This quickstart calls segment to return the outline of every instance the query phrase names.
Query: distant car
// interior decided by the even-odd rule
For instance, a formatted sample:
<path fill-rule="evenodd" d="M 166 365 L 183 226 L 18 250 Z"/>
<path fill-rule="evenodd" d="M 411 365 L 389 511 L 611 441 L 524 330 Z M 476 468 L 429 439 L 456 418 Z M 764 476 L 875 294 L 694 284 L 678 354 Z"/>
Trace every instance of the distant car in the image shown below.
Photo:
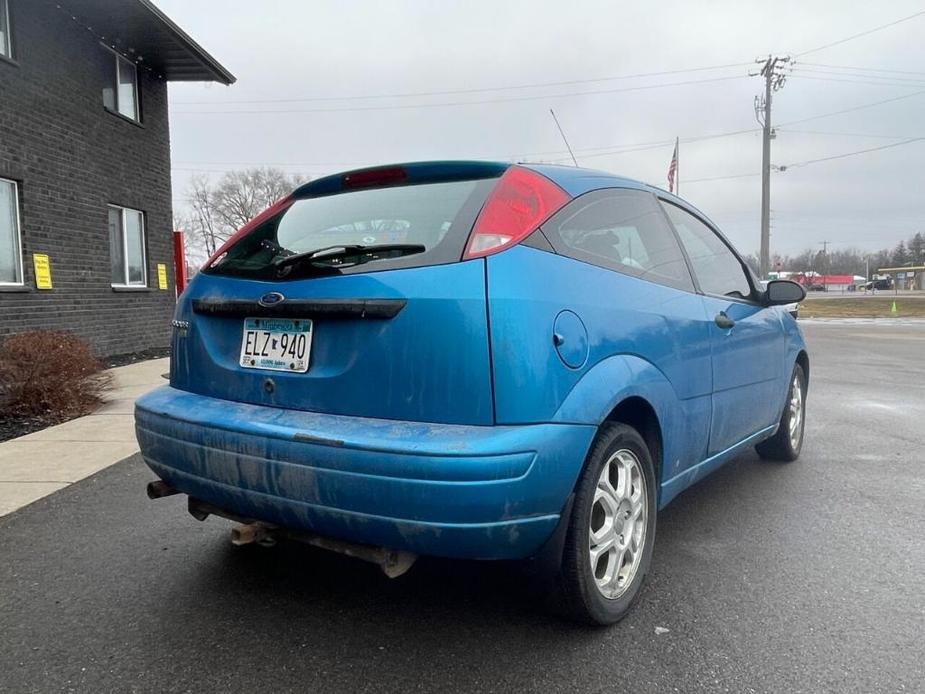
<path fill-rule="evenodd" d="M 810 284 L 807 288 L 808 291 L 813 292 L 823 292 L 827 291 L 827 287 L 822 284 Z"/>
<path fill-rule="evenodd" d="M 161 479 L 148 486 L 152 498 L 183 492 L 195 518 L 216 514 L 239 521 L 233 538 L 239 543 L 294 538 L 377 562 L 392 576 L 406 570 L 417 554 L 484 559 L 535 559 L 557 577 L 566 606 L 581 620 L 610 624 L 625 615 L 638 595 L 651 560 L 658 511 L 688 486 L 753 445 L 764 458 L 794 461 L 802 448 L 809 369 L 807 350 L 796 322 L 782 307 L 804 297 L 802 287 L 783 280 L 759 287 L 738 253 L 697 209 L 667 192 L 610 174 L 567 167 L 476 162 L 438 162 L 397 165 L 349 172 L 308 182 L 245 226 L 212 257 L 179 298 L 175 316 L 169 383 L 136 401 L 136 429 L 144 461 Z"/>
<path fill-rule="evenodd" d="M 888 290 L 893 288 L 892 280 L 888 279 L 878 279 L 867 283 L 865 287 L 868 291 L 876 289 L 877 290 Z"/>

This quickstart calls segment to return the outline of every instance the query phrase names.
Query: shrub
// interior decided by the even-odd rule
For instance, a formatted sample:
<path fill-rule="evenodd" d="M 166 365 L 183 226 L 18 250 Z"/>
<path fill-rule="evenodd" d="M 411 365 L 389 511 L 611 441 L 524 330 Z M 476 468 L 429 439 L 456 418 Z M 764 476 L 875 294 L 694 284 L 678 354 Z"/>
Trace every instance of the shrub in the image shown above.
<path fill-rule="evenodd" d="M 22 333 L 6 338 L 0 346 L 0 398 L 3 402 L 3 411 L 13 415 L 26 416 L 78 416 L 88 413 L 101 402 L 102 396 L 111 385 L 111 375 L 105 371 L 87 343 L 69 332 L 39 330 Z"/>

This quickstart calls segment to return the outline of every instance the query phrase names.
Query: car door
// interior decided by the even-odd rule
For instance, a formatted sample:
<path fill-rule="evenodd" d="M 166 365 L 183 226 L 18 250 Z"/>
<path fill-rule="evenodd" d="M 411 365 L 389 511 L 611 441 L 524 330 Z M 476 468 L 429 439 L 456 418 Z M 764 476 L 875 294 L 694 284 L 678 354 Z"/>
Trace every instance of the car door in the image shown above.
<path fill-rule="evenodd" d="M 700 290 L 707 319 L 713 321 L 711 333 L 712 363 L 712 417 L 709 447 L 709 455 L 721 452 L 775 423 L 784 358 L 785 340 L 779 313 L 756 302 L 757 293 L 744 263 L 723 237 L 702 219 L 690 211 L 663 199 L 663 206 L 676 230 L 689 259 Z"/>

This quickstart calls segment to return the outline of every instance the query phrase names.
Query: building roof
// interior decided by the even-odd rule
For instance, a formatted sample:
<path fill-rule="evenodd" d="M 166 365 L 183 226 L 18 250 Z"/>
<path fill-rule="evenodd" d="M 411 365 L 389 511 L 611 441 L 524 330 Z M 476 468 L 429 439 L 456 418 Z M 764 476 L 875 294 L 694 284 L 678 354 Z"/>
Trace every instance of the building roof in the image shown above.
<path fill-rule="evenodd" d="M 920 265 L 916 266 L 909 266 L 891 267 L 879 268 L 878 273 L 890 274 L 906 272 L 925 271 L 925 265 Z"/>
<path fill-rule="evenodd" d="M 804 273 L 793 273 L 790 278 L 791 279 L 802 277 L 806 280 L 810 280 L 814 284 L 853 284 L 856 280 L 861 281 L 865 278 L 859 279 L 852 275 L 824 275 L 812 272 Z"/>
<path fill-rule="evenodd" d="M 235 76 L 206 51 L 149 0 L 58 0 L 57 4 L 75 20 L 96 35 L 107 44 L 161 75 L 168 81 L 213 81 L 228 85 L 236 80 Z"/>

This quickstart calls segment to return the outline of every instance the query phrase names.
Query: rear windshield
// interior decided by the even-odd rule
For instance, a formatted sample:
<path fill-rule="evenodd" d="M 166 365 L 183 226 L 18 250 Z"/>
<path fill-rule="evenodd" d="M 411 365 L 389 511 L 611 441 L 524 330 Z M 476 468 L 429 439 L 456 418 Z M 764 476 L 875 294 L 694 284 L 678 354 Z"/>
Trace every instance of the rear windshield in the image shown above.
<path fill-rule="evenodd" d="M 346 274 L 459 262 L 477 214 L 498 179 L 479 179 L 360 190 L 298 200 L 293 205 L 246 236 L 228 250 L 227 254 L 206 271 L 214 274 L 273 279 L 291 279 L 320 274 Z M 304 262 L 294 266 L 283 276 L 278 275 L 274 261 L 286 256 L 341 246 L 378 246 L 385 244 L 410 244 L 424 246 L 424 251 L 406 255 L 384 252 L 381 258 L 351 267 L 319 267 Z"/>

